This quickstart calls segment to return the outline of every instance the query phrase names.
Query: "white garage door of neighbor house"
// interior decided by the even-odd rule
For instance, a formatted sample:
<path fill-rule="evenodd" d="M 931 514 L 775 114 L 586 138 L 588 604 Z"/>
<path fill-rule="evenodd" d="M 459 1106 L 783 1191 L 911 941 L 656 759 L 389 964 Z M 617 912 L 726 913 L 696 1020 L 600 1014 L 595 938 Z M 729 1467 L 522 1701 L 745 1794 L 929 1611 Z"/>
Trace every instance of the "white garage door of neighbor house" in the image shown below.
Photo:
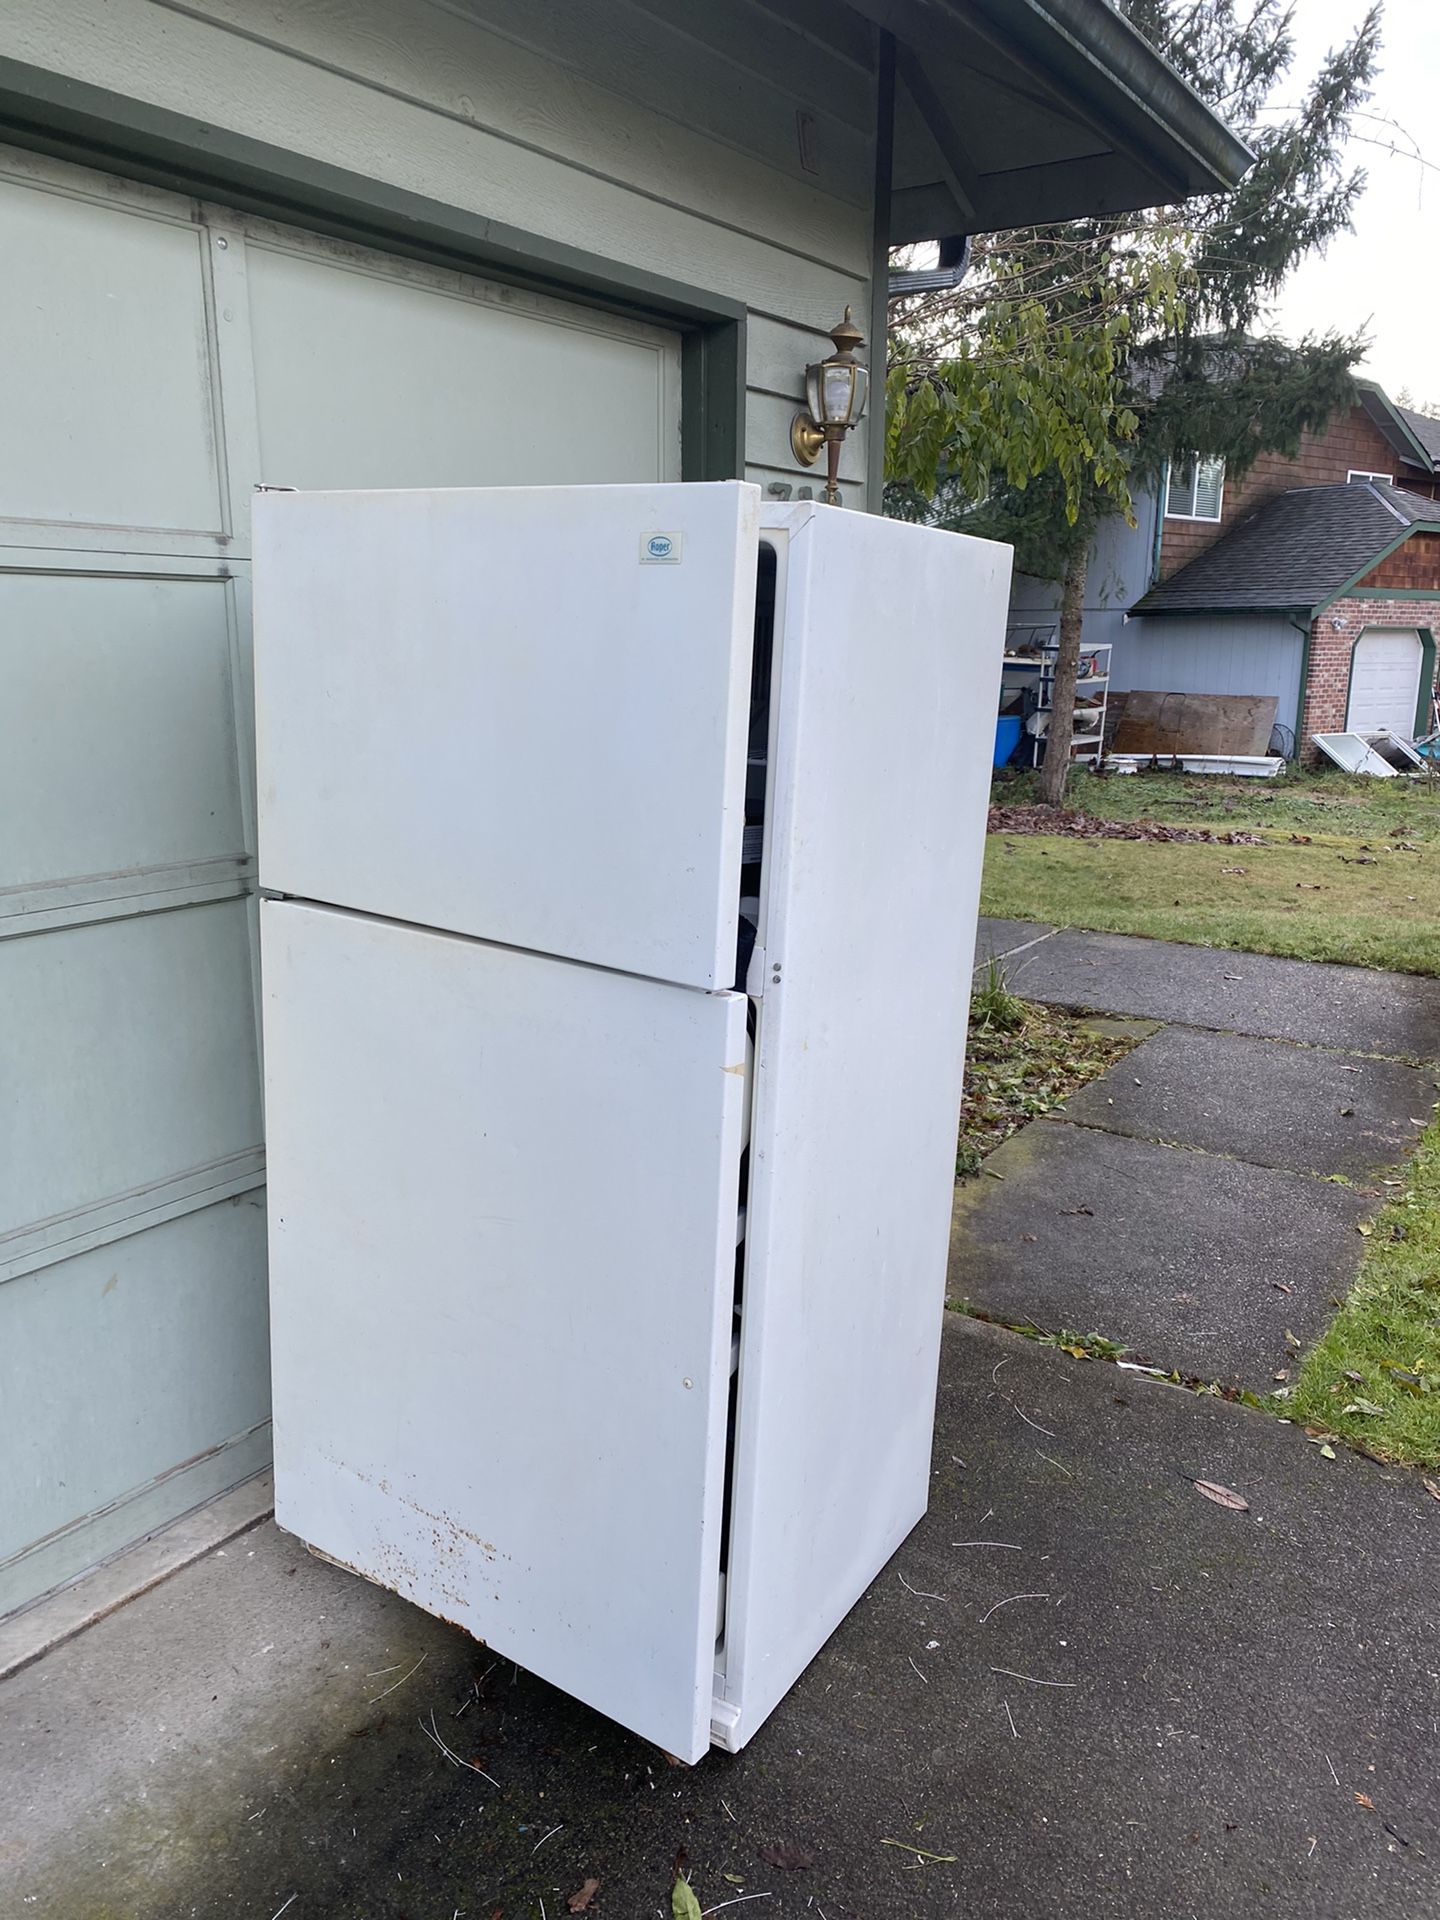
<path fill-rule="evenodd" d="M 1418 631 L 1411 629 L 1372 629 L 1359 636 L 1353 652 L 1346 726 L 1349 731 L 1365 733 L 1383 730 L 1409 737 L 1415 729 L 1423 646 Z"/>
<path fill-rule="evenodd" d="M 0 1508 L 0 1614 L 264 1466 L 269 1455 L 261 1113 L 257 1056 L 253 791 L 248 630 L 249 500 L 257 482 L 318 488 L 669 480 L 679 478 L 679 348 L 674 334 L 563 302 L 347 245 L 0 147 L 0 418 L 6 423 L 0 481 L 0 876 L 0 1351 L 7 1468 Z"/>

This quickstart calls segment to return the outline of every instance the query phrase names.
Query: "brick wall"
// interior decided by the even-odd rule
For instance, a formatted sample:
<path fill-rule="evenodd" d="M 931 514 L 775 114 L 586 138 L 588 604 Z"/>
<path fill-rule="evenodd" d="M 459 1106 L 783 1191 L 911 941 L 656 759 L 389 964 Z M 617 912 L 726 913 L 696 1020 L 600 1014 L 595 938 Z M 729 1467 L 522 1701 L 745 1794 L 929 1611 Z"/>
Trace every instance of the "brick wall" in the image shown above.
<path fill-rule="evenodd" d="M 1352 650 L 1361 633 L 1372 628 L 1426 628 L 1440 636 L 1440 588 L 1435 599 L 1400 601 L 1367 597 L 1359 593 L 1335 602 L 1312 624 L 1301 734 L 1301 757 L 1312 764 L 1321 756 L 1309 743 L 1313 733 L 1345 731 Z"/>
<path fill-rule="evenodd" d="M 1359 404 L 1348 413 L 1333 420 L 1323 435 L 1306 434 L 1294 458 L 1272 453 L 1261 456 L 1240 483 L 1226 483 L 1219 523 L 1165 518 L 1160 557 L 1160 577 L 1165 579 L 1198 555 L 1270 497 L 1294 488 L 1344 483 L 1350 470 L 1389 474 L 1409 490 L 1429 495 L 1440 495 L 1440 480 L 1402 464 L 1390 443 Z"/>

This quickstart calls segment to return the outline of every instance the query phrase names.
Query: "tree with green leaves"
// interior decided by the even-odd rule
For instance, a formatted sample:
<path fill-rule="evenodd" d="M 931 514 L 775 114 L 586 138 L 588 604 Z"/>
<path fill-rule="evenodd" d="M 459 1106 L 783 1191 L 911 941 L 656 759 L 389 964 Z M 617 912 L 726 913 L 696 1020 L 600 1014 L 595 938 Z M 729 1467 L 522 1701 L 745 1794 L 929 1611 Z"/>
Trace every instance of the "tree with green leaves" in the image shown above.
<path fill-rule="evenodd" d="M 1019 569 L 1061 582 L 1059 653 L 1042 782 L 1044 799 L 1060 804 L 1068 771 L 1088 553 L 1101 515 L 1131 512 L 1131 489 L 1155 482 L 1171 455 L 1221 456 L 1238 476 L 1264 451 L 1292 452 L 1350 399 L 1364 338 L 1329 334 L 1292 344 L 1259 336 L 1267 306 L 1297 262 L 1347 227 L 1365 176 L 1343 162 L 1352 119 L 1369 95 L 1380 42 L 1380 5 L 1372 4 L 1347 42 L 1329 54 L 1293 109 L 1269 104 L 1293 65 L 1292 11 L 1284 0 L 1120 0 L 1121 9 L 1207 102 L 1248 139 L 1257 160 L 1238 190 L 1173 206 L 978 237 L 961 286 L 896 304 L 887 387 L 887 504 L 891 512 L 1010 541 Z"/>

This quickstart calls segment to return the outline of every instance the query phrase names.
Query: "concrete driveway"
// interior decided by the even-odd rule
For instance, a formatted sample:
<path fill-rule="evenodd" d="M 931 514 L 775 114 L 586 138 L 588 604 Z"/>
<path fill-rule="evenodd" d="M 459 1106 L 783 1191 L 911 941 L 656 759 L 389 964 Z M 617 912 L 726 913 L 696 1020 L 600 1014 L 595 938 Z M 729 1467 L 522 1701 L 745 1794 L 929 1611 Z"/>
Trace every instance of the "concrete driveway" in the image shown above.
<path fill-rule="evenodd" d="M 573 1910 L 634 1920 L 668 1915 L 673 1861 L 682 1849 L 703 1911 L 857 1920 L 926 1916 L 1375 1920 L 1440 1912 L 1440 1507 L 1417 1477 L 1343 1453 L 1330 1461 L 1281 1421 L 952 1315 L 945 1336 L 930 1513 L 745 1752 L 684 1768 L 403 1602 L 313 1558 L 266 1521 L 232 1537 L 0 1684 L 0 1913 L 38 1920 L 552 1920 Z M 1403 1150 L 1412 1115 L 1428 1113 L 1440 1004 L 1436 983 L 1295 977 L 1291 963 L 993 926 L 986 936 L 1021 948 L 1020 992 L 1169 1022 L 1058 1121 L 1038 1122 L 992 1160 L 1008 1173 L 960 1216 L 959 1258 L 975 1290 L 1037 1318 L 1048 1310 L 1150 1343 L 1162 1358 L 1250 1378 L 1284 1324 L 1320 1322 L 1354 1264 L 1369 1174 Z M 1235 1490 L 1244 1510 L 1214 1503 L 1197 1480 Z M 575 1567 L 577 1583 L 606 1580 L 602 1565 Z"/>

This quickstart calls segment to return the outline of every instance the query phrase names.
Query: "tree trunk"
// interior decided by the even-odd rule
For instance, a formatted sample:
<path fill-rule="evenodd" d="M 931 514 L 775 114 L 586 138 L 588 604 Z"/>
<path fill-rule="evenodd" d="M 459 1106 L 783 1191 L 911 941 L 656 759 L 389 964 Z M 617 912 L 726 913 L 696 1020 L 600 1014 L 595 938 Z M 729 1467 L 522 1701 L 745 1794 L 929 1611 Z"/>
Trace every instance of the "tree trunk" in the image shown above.
<path fill-rule="evenodd" d="M 1039 786 L 1042 803 L 1058 807 L 1064 804 L 1070 760 L 1089 548 L 1082 544 L 1069 560 L 1063 579 L 1058 638 L 1058 653 L 1044 757 L 1040 772 Z"/>

